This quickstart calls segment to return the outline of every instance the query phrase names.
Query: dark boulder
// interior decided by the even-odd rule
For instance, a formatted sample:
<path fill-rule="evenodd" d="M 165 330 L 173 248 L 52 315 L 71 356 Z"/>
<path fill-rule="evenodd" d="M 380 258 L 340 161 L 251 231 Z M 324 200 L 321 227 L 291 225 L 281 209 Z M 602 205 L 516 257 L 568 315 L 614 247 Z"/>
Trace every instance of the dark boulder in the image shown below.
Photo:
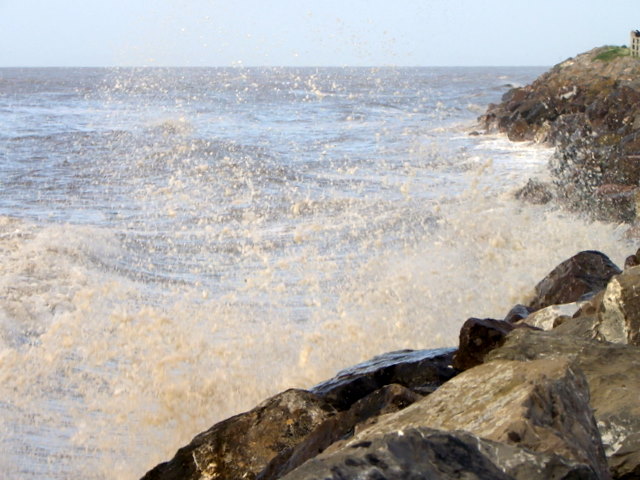
<path fill-rule="evenodd" d="M 551 305 L 571 303 L 594 294 L 604 289 L 613 276 L 621 273 L 620 269 L 603 253 L 595 251 L 583 251 L 563 262 L 550 272 L 535 288 L 536 295 L 529 305 L 534 311 Z"/>
<path fill-rule="evenodd" d="M 454 356 L 453 363 L 454 368 L 463 371 L 473 367 L 482 363 L 486 354 L 504 343 L 505 338 L 508 333 L 516 327 L 514 324 L 504 321 L 491 319 L 484 319 L 470 318 L 465 322 L 461 328 L 459 336 L 459 347 Z"/>
<path fill-rule="evenodd" d="M 341 479 L 399 480 L 412 479 L 452 479 L 456 478 L 498 480 L 502 479 L 521 480 L 546 480 L 551 479 L 594 480 L 600 478 L 588 465 L 570 461 L 557 455 L 536 453 L 512 446 L 490 441 L 462 431 L 441 431 L 423 427 L 406 429 L 369 440 L 361 441 L 329 455 L 323 455 L 308 462 L 285 477 L 284 480 Z"/>
<path fill-rule="evenodd" d="M 294 447 L 303 441 L 336 416 L 334 408 L 317 396 L 303 390 L 288 390 L 269 399 L 250 411 L 230 418 L 215 425 L 208 430 L 196 436 L 189 445 L 179 449 L 172 460 L 158 465 L 144 476 L 143 480 L 182 480 L 210 478 L 229 479 L 254 479 L 276 455 L 282 457 L 292 452 Z"/>
<path fill-rule="evenodd" d="M 553 187 L 551 184 L 533 179 L 529 179 L 526 185 L 520 189 L 515 194 L 515 198 L 532 204 L 536 204 L 540 205 L 549 203 L 554 198 Z"/>
<path fill-rule="evenodd" d="M 374 480 L 438 479 L 448 479 L 463 478 L 471 480 L 512 480 L 513 478 L 502 471 L 481 452 L 478 446 L 479 439 L 461 432 L 440 432 L 423 428 L 409 428 L 402 431 L 390 433 L 378 438 L 358 442 L 328 456 L 313 459 L 284 477 L 283 480 L 342 480 L 351 479 Z"/>
<path fill-rule="evenodd" d="M 454 376 L 458 373 L 451 365 L 455 349 L 438 349 L 434 350 L 407 350 L 392 352 L 375 357 L 368 361 L 341 371 L 335 377 L 312 388 L 312 392 L 327 401 L 339 410 L 347 410 L 357 401 L 386 385 L 393 384 L 399 384 L 422 394 L 429 393 Z"/>

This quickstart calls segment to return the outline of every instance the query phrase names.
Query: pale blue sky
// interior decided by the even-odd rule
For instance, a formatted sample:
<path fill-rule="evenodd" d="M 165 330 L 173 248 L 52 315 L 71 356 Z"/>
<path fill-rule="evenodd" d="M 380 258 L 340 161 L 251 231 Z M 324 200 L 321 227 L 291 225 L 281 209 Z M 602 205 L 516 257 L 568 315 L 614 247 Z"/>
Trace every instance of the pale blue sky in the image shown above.
<path fill-rule="evenodd" d="M 640 28 L 640 0 L 593 1 L 589 0 L 339 0 L 0 0 L 0 66 L 119 66 L 142 65 L 204 66 L 257 65 L 309 66 L 380 65 L 408 66 L 501 65 L 551 65 L 595 46 L 627 44 L 630 29 Z"/>

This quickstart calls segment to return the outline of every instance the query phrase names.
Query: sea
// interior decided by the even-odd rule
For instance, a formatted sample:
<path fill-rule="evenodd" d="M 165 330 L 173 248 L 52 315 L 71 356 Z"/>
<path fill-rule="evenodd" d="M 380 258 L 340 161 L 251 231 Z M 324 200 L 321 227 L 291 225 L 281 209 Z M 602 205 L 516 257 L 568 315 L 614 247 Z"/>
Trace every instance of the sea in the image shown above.
<path fill-rule="evenodd" d="M 632 250 L 621 225 L 588 221 L 552 205 L 528 205 L 515 200 L 513 193 L 531 177 L 546 179 L 550 147 L 510 142 L 502 135 L 477 135 L 477 117 L 510 88 L 531 82 L 546 68 L 237 68 L 0 68 L 0 473 L 7 479 L 136 479 L 219 420 L 249 409 L 270 396 L 289 388 L 310 388 L 342 369 L 388 351 L 456 346 L 459 327 L 469 317 L 503 318 L 512 306 L 529 298 L 536 283 L 561 261 L 584 249 L 602 250 L 619 264 Z"/>

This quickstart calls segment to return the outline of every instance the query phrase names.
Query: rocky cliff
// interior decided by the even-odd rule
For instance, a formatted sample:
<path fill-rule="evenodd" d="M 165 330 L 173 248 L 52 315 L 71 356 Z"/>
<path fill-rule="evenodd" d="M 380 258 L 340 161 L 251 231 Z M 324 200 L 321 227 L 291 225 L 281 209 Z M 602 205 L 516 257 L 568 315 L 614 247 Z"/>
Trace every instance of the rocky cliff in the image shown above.
<path fill-rule="evenodd" d="M 557 147 L 549 167 L 554 177 L 553 190 L 532 182 L 523 193 L 538 201 L 547 201 L 554 195 L 567 206 L 573 209 L 589 212 L 601 219 L 632 222 L 635 218 L 635 201 L 640 178 L 640 59 L 630 57 L 625 47 L 600 47 L 560 63 L 525 87 L 511 89 L 503 97 L 501 103 L 489 107 L 487 113 L 480 118 L 481 126 L 489 132 L 498 131 L 506 133 L 511 141 L 531 141 L 548 143 Z"/>

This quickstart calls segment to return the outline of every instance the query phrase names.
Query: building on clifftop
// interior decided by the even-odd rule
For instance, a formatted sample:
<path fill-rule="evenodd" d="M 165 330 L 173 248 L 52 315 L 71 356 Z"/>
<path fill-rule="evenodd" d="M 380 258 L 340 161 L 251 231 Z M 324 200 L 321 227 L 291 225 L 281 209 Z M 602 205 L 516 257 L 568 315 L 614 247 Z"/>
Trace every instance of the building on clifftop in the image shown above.
<path fill-rule="evenodd" d="M 632 57 L 640 57 L 640 30 L 636 30 L 631 32 L 630 37 L 630 53 Z"/>

